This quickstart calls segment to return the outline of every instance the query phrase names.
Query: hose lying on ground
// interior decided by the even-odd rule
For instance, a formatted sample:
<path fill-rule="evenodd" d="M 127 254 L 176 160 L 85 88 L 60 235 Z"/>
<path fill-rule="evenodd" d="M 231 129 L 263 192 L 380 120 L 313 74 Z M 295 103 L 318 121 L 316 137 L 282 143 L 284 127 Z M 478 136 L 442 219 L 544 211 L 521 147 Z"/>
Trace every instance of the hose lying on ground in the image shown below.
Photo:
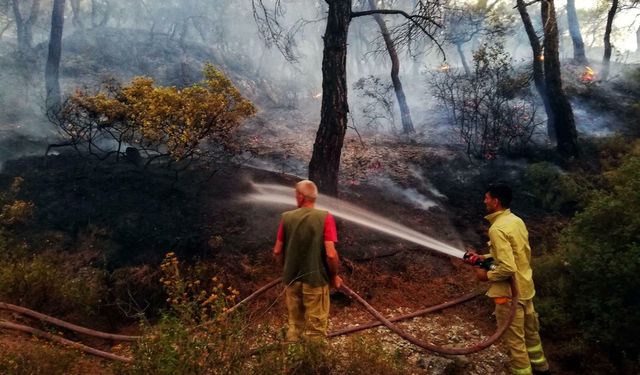
<path fill-rule="evenodd" d="M 85 352 L 102 358 L 119 361 L 127 363 L 131 363 L 132 359 L 96 349 L 74 341 L 69 340 L 59 336 L 40 330 L 31 327 L 10 322 L 4 320 L 0 320 L 0 328 L 4 328 L 29 333 L 35 336 L 47 339 L 61 344 L 66 345 Z"/>
<path fill-rule="evenodd" d="M 507 320 L 495 333 L 484 341 L 475 345 L 463 348 L 446 348 L 422 341 L 410 335 L 399 328 L 381 314 L 370 305 L 366 301 L 347 286 L 343 284 L 341 289 L 358 302 L 370 313 L 392 331 L 404 339 L 417 346 L 430 351 L 442 354 L 455 355 L 460 355 L 474 353 L 482 350 L 495 343 L 502 335 L 511 324 L 514 318 L 518 303 L 518 291 L 513 278 L 510 278 L 510 284 L 512 295 L 512 301 L 510 310 L 510 314 Z"/>
<path fill-rule="evenodd" d="M 116 341 L 137 341 L 141 336 L 131 336 L 114 334 L 98 331 L 83 327 L 58 319 L 23 307 L 1 302 L 0 303 L 0 310 L 7 310 L 34 318 L 72 331 L 86 335 Z"/>
<path fill-rule="evenodd" d="M 472 293 L 448 302 L 430 307 L 410 314 L 393 318 L 389 320 L 376 310 L 361 297 L 345 284 L 340 288 L 348 295 L 359 303 L 371 314 L 379 321 L 345 329 L 338 331 L 329 333 L 327 337 L 335 337 L 340 335 L 347 334 L 381 325 L 384 325 L 392 331 L 404 339 L 417 346 L 430 351 L 442 354 L 455 355 L 460 355 L 474 353 L 482 350 L 494 344 L 503 334 L 513 321 L 517 307 L 518 301 L 518 291 L 513 278 L 510 278 L 510 284 L 512 299 L 509 317 L 497 330 L 494 334 L 485 340 L 477 344 L 463 348 L 447 348 L 434 345 L 420 340 L 410 335 L 393 324 L 391 320 L 396 321 L 412 318 L 459 304 L 465 302 L 482 294 L 481 292 Z M 272 281 L 264 287 L 260 289 L 260 293 L 255 292 L 240 302 L 244 305 L 277 284 L 280 278 Z M 259 352 L 259 349 L 255 349 L 251 352 Z"/>
<path fill-rule="evenodd" d="M 440 304 L 432 306 L 407 314 L 387 319 L 391 322 L 395 322 L 405 320 L 424 315 L 463 303 L 484 294 L 484 291 L 477 291 L 465 295 L 456 299 Z M 326 337 L 330 338 L 353 333 L 383 325 L 383 323 L 379 321 L 372 322 L 342 329 L 337 331 L 330 332 Z"/>
<path fill-rule="evenodd" d="M 518 291 L 513 277 L 510 281 L 512 300 L 509 318 L 492 336 L 477 344 L 463 348 L 446 348 L 422 341 L 410 335 L 392 323 L 398 321 L 419 316 L 463 303 L 480 295 L 483 292 L 474 292 L 448 302 L 433 306 L 408 314 L 388 319 L 376 310 L 361 297 L 344 283 L 341 288 L 346 294 L 358 302 L 379 321 L 328 333 L 329 338 L 351 333 L 378 326 L 384 325 L 399 336 L 413 344 L 424 349 L 441 354 L 454 355 L 470 354 L 483 350 L 496 342 L 502 335 L 513 321 L 518 303 Z M 85 328 L 18 306 L 0 302 L 0 308 L 26 315 L 81 333 L 100 338 L 123 341 L 135 341 L 141 337 L 110 334 Z M 132 362 L 131 358 L 123 357 L 86 346 L 40 330 L 6 321 L 0 319 L 0 328 L 6 328 L 31 333 L 37 336 L 77 348 L 86 352 L 103 358 L 127 362 Z M 280 283 L 281 279 L 277 278 L 265 285 L 226 311 L 227 314 L 241 306 L 249 302 Z M 256 353 L 263 350 L 259 348 L 250 351 Z"/>

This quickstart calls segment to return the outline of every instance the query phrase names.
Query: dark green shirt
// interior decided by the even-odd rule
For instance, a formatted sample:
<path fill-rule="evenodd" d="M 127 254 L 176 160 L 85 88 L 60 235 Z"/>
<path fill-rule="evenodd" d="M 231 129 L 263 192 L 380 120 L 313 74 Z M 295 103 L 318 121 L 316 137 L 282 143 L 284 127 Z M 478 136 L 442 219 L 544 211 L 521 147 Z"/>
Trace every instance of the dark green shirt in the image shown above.
<path fill-rule="evenodd" d="M 326 263 L 326 251 L 324 245 L 324 226 L 328 212 L 312 208 L 303 207 L 283 213 L 282 218 L 284 241 L 284 268 L 283 281 L 287 284 L 297 281 L 301 281 L 314 287 L 327 285 L 329 281 Z"/>

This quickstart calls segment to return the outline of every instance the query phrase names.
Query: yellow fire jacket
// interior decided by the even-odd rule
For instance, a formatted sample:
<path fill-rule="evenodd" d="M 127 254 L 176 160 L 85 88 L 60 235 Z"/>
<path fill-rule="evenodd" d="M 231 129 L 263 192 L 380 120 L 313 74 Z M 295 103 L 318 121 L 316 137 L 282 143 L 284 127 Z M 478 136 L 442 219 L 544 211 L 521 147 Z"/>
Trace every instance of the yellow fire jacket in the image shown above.
<path fill-rule="evenodd" d="M 528 238 L 528 232 L 522 219 L 512 213 L 509 209 L 490 214 L 485 217 L 491 224 L 488 232 L 490 241 L 488 243 L 490 251 L 490 256 L 494 258 L 496 269 L 488 271 L 487 275 L 490 285 L 487 296 L 492 297 L 510 297 L 511 293 L 508 279 L 514 275 L 519 292 L 519 300 L 528 300 L 534 297 L 535 291 L 530 263 L 531 259 L 531 250 Z"/>

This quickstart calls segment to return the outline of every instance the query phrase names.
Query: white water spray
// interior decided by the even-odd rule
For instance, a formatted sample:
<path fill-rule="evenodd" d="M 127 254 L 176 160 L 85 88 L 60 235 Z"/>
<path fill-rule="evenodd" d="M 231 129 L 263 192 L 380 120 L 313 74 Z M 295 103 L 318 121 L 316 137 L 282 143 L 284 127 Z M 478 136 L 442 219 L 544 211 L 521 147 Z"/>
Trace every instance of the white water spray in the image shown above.
<path fill-rule="evenodd" d="M 463 258 L 464 251 L 442 242 L 424 234 L 353 205 L 337 199 L 322 195 L 319 195 L 316 204 L 316 208 L 330 211 L 335 216 L 414 243 L 445 254 L 458 258 Z M 287 186 L 283 186 L 271 184 L 254 184 L 253 185 L 256 191 L 247 197 L 248 200 L 270 204 L 277 204 L 290 205 L 295 202 L 294 188 Z"/>

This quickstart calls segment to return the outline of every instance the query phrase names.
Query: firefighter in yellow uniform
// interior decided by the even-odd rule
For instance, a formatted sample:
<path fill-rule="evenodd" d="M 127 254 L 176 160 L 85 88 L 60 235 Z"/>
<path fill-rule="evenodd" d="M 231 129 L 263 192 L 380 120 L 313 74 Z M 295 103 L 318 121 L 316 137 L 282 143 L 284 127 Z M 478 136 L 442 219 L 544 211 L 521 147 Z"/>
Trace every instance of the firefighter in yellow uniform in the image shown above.
<path fill-rule="evenodd" d="M 490 254 L 484 256 L 494 258 L 494 265 L 491 270 L 475 268 L 478 279 L 490 283 L 487 295 L 495 301 L 495 315 L 499 326 L 509 318 L 511 295 L 509 279 L 514 277 L 519 291 L 519 302 L 514 320 L 505 333 L 503 339 L 509 350 L 511 372 L 515 375 L 549 374 L 549 366 L 544 354 L 539 333 L 539 320 L 532 301 L 535 294 L 531 265 L 531 250 L 528 239 L 528 232 L 522 219 L 512 213 L 509 208 L 512 196 L 511 190 L 506 184 L 491 184 L 485 193 L 484 202 L 488 214 L 485 218 L 491 223 L 488 233 Z"/>

